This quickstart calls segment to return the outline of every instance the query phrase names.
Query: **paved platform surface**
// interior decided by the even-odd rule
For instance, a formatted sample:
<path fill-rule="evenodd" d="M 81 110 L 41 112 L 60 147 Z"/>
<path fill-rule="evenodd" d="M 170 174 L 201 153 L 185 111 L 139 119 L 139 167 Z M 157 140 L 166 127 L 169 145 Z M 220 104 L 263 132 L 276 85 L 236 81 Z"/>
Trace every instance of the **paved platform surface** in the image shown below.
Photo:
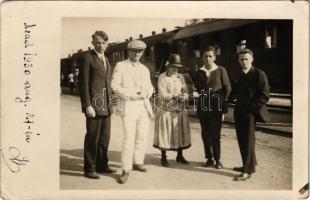
<path fill-rule="evenodd" d="M 283 136 L 276 134 L 271 134 L 259 129 L 256 133 L 256 149 L 258 164 L 256 172 L 250 180 L 239 182 L 233 181 L 233 177 L 239 174 L 231 169 L 242 164 L 237 141 L 234 126 L 230 124 L 224 124 L 222 130 L 222 161 L 224 165 L 224 169 L 218 170 L 214 168 L 204 168 L 200 166 L 205 162 L 199 124 L 196 118 L 191 118 L 191 129 L 192 147 L 184 151 L 184 156 L 190 161 L 190 165 L 184 165 L 175 163 L 176 152 L 168 152 L 167 154 L 171 167 L 165 168 L 160 165 L 160 152 L 152 146 L 154 131 L 152 127 L 149 133 L 147 155 L 146 153 L 145 163 L 149 171 L 145 173 L 133 171 L 130 175 L 128 182 L 125 184 L 118 184 L 117 179 L 121 172 L 120 167 L 120 153 L 123 131 L 120 116 L 112 115 L 112 130 L 109 150 L 110 166 L 118 170 L 117 174 L 112 174 L 100 175 L 100 180 L 92 180 L 88 179 L 83 176 L 83 144 L 85 133 L 85 120 L 83 115 L 80 110 L 80 102 L 78 97 L 67 95 L 61 95 L 61 139 L 60 162 L 60 189 L 75 190 L 109 190 L 116 189 L 121 190 L 138 189 L 179 189 L 186 190 L 190 189 L 209 190 L 223 189 L 244 190 L 248 189 L 267 190 L 288 190 L 292 188 L 292 138 Z"/>

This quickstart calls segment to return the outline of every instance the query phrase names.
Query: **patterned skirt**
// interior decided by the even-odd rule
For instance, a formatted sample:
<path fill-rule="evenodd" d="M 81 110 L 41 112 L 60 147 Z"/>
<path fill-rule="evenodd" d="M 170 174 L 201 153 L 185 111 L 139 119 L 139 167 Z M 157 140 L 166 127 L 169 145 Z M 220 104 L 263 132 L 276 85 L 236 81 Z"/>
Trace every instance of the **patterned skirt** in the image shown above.
<path fill-rule="evenodd" d="M 189 123 L 189 119 L 187 111 L 185 110 L 178 112 L 173 112 L 161 109 L 156 112 L 155 121 L 155 130 L 154 141 L 153 146 L 162 150 L 172 150 L 185 149 L 191 147 L 191 137 Z"/>

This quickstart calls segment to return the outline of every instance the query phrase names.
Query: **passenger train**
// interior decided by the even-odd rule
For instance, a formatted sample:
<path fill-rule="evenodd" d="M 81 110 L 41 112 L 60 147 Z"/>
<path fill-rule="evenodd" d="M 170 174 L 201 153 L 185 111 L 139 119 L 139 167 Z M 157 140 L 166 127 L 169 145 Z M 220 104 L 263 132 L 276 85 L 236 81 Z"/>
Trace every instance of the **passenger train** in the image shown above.
<path fill-rule="evenodd" d="M 205 19 L 197 23 L 193 23 L 184 27 L 178 27 L 174 30 L 170 31 L 163 29 L 161 33 L 152 32 L 152 36 L 143 37 L 142 35 L 138 38 L 146 43 L 147 47 L 141 60 L 149 69 L 151 73 L 152 81 L 155 87 L 158 75 L 165 71 L 166 62 L 170 53 L 179 53 L 185 66 L 184 72 L 190 72 L 202 66 L 202 51 L 205 46 L 212 45 L 216 47 L 217 51 L 217 58 L 216 63 L 226 68 L 231 82 L 235 83 L 238 78 L 240 72 L 240 68 L 237 57 L 237 52 L 244 47 L 251 49 L 254 53 L 254 66 L 260 68 L 265 71 L 269 79 L 271 92 L 279 94 L 286 94 L 292 96 L 292 90 L 293 42 L 293 20 L 240 19 Z M 128 58 L 127 44 L 134 38 L 130 38 L 123 42 L 110 44 L 105 53 L 113 67 L 117 62 Z M 85 51 L 80 50 L 68 58 L 61 59 L 62 86 L 66 86 L 67 74 L 76 68 L 80 68 L 80 57 Z"/>

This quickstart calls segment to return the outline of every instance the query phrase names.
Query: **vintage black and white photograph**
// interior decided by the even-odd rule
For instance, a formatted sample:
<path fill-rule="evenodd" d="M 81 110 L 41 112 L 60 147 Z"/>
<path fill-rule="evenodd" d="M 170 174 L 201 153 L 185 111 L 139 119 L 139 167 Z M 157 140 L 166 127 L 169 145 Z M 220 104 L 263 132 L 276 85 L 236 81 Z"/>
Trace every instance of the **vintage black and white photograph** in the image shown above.
<path fill-rule="evenodd" d="M 309 3 L 304 1 L 8 1 L 0 6 L 1 23 L 0 88 L 1 123 L 0 152 L 0 198 L 7 199 L 146 199 L 150 200 L 161 199 L 300 199 L 309 197 L 309 139 Z"/>
<path fill-rule="evenodd" d="M 293 80 L 293 20 L 289 19 L 180 18 L 171 18 L 164 16 L 160 18 L 113 18 L 67 17 L 61 19 L 60 102 L 60 189 L 67 190 L 155 189 L 160 190 L 174 189 L 181 190 L 197 189 L 210 190 L 292 190 L 292 141 L 294 134 L 292 130 Z"/>

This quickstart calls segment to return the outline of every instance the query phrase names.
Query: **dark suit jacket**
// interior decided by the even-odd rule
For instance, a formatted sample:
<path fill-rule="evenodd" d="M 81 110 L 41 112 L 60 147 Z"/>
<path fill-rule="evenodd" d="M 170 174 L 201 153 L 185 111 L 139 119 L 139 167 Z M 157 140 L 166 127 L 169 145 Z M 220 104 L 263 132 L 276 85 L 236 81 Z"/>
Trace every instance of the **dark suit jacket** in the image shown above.
<path fill-rule="evenodd" d="M 239 111 L 251 112 L 255 113 L 256 117 L 256 121 L 262 122 L 266 122 L 270 121 L 270 116 L 267 109 L 266 104 L 269 99 L 269 88 L 268 79 L 266 75 L 262 70 L 252 67 L 247 74 L 242 73 L 236 85 L 236 96 L 237 100 L 236 105 L 236 110 Z"/>
<path fill-rule="evenodd" d="M 199 69 L 194 76 L 194 80 L 195 86 L 200 94 L 197 103 L 197 112 L 199 117 L 205 117 L 217 114 L 227 113 L 228 112 L 226 101 L 231 91 L 231 85 L 226 71 L 224 67 L 218 66 L 218 70 L 212 71 L 209 77 L 207 77 L 205 72 Z"/>
<path fill-rule="evenodd" d="M 87 52 L 82 56 L 81 63 L 81 67 L 79 77 L 80 96 L 81 100 L 82 112 L 84 112 L 88 106 L 93 106 L 96 112 L 96 115 L 101 116 L 106 116 L 110 115 L 110 110 L 108 106 L 109 104 L 109 98 L 112 94 L 111 85 L 112 71 L 111 67 L 107 58 L 105 58 L 106 62 L 106 67 L 103 62 L 99 57 L 94 50 L 90 50 L 92 51 Z"/>

